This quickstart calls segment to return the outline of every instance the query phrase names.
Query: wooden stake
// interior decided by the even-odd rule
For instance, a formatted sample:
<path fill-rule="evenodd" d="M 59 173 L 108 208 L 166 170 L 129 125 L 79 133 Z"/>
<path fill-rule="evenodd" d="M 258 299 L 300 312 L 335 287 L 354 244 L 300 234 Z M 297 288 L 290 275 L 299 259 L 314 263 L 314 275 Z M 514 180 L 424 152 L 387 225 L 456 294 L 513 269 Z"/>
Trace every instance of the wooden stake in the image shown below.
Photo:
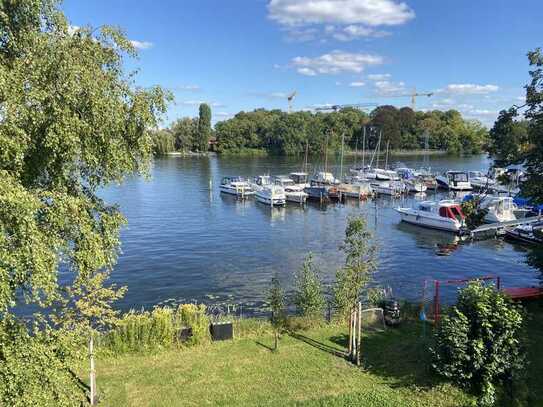
<path fill-rule="evenodd" d="M 93 341 L 93 334 L 91 333 L 89 344 L 90 367 L 90 405 L 95 405 L 96 403 L 96 379 L 94 358 Z"/>
<path fill-rule="evenodd" d="M 357 357 L 356 362 L 357 366 L 360 366 L 361 358 L 361 334 L 362 330 L 361 326 L 362 322 L 362 306 L 360 301 L 358 304 L 358 326 L 357 347 Z"/>
<path fill-rule="evenodd" d="M 350 313 L 349 324 L 349 328 L 348 347 L 348 351 L 349 357 L 351 357 L 352 351 L 352 324 L 353 320 L 352 309 Z"/>

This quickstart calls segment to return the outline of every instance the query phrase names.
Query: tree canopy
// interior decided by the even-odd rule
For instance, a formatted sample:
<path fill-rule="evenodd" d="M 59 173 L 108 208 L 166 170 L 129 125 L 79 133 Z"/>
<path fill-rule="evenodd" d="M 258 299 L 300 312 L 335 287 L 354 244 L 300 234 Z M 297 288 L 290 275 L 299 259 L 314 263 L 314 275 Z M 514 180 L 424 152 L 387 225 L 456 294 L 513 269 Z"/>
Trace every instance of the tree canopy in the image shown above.
<path fill-rule="evenodd" d="M 118 29 L 105 26 L 98 29 L 71 27 L 54 0 L 0 1 L 0 318 L 3 322 L 0 349 L 8 341 L 12 344 L 32 341 L 36 349 L 49 345 L 45 342 L 35 343 L 42 337 L 38 334 L 19 340 L 13 339 L 25 325 L 17 324 L 15 315 L 27 302 L 42 307 L 58 305 L 60 309 L 56 323 L 85 324 L 89 327 L 112 316 L 109 302 L 122 293 L 102 286 L 116 260 L 119 246 L 119 229 L 125 220 L 117 207 L 106 203 L 97 194 L 98 188 L 122 181 L 126 175 L 134 173 L 145 174 L 149 168 L 153 142 L 149 130 L 157 126 L 158 116 L 165 112 L 168 95 L 161 88 L 137 89 L 131 76 L 123 72 L 123 61 L 126 56 L 135 56 L 135 49 Z M 6 393 L 17 389 L 0 387 L 0 404 L 15 405 Z M 59 278 L 59 268 L 71 273 L 68 287 Z M 41 318 L 42 325 L 50 322 L 49 318 Z M 0 369 L 10 369 L 5 364 Z"/>
<path fill-rule="evenodd" d="M 509 109 L 501 111 L 499 116 L 490 132 L 489 152 L 498 166 L 505 166 L 513 164 L 522 164 L 526 170 L 527 180 L 521 186 L 523 194 L 538 203 L 543 203 L 543 60 L 542 50 L 538 48 L 528 53 L 529 64 L 532 68 L 529 72 L 531 80 L 525 87 L 526 91 L 526 103 L 522 106 L 513 106 Z"/>

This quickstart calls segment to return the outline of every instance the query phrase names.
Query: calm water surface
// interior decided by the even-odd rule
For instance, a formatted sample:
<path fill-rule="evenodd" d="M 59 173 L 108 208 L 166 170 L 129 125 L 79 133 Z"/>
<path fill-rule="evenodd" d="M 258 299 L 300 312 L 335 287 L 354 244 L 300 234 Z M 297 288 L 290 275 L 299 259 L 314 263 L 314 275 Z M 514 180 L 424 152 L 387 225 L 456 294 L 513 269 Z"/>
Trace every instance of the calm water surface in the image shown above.
<path fill-rule="evenodd" d="M 122 253 L 112 275 L 113 282 L 128 286 L 128 293 L 119 304 L 122 309 L 149 307 L 159 303 L 191 301 L 243 303 L 246 310 L 254 312 L 265 298 L 271 277 L 276 273 L 287 287 L 291 287 L 293 274 L 309 251 L 313 253 L 325 279 L 329 284 L 344 259 L 338 248 L 343 238 L 347 217 L 351 214 L 361 214 L 366 217 L 379 248 L 379 267 L 375 278 L 380 285 L 392 287 L 395 296 L 419 301 L 424 281 L 432 279 L 459 279 L 491 274 L 500 276 L 504 286 L 538 285 L 542 273 L 531 265 L 542 257 L 524 247 L 497 240 L 456 244 L 453 235 L 401 223 L 394 207 L 414 205 L 415 199 L 434 199 L 434 192 L 423 198 L 412 197 L 399 199 L 381 198 L 365 202 L 351 201 L 341 204 L 323 206 L 311 204 L 303 208 L 293 205 L 282 208 L 271 208 L 251 200 L 243 201 L 219 193 L 218 186 L 223 175 L 285 174 L 300 169 L 300 160 L 289 158 L 191 158 L 171 157 L 156 159 L 151 180 L 132 178 L 121 186 L 108 189 L 102 194 L 109 203 L 118 203 L 129 222 L 122 232 Z M 431 165 L 434 170 L 457 169 L 486 169 L 490 162 L 484 157 L 455 158 L 445 157 L 430 157 Z M 417 167 L 422 161 L 421 157 L 400 158 L 407 165 Z M 453 249 L 448 256 L 439 255 L 439 246 L 451 244 Z M 344 160 L 345 170 L 355 162 L 353 158 Z M 339 165 L 332 160 L 332 169 L 339 175 Z M 452 289 L 444 295 L 451 297 Z"/>

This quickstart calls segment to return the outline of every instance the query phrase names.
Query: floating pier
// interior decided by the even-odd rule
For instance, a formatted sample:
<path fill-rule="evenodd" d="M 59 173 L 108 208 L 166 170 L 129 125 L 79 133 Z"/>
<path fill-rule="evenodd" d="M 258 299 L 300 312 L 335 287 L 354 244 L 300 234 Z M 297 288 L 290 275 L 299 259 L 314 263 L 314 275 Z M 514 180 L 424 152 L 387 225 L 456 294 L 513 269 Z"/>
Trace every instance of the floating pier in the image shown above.
<path fill-rule="evenodd" d="M 534 223 L 543 220 L 543 217 L 539 216 L 534 216 L 510 221 L 487 224 L 485 224 L 471 231 L 470 235 L 474 239 L 478 240 L 488 238 L 504 235 L 506 230 L 512 229 L 518 226 L 523 225 Z"/>

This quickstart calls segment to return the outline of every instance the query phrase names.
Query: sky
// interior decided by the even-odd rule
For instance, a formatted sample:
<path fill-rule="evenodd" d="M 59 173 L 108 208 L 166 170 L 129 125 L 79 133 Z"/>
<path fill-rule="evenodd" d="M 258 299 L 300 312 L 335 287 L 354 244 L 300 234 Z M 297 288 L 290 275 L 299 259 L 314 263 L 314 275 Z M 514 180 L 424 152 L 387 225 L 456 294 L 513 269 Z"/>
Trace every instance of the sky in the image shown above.
<path fill-rule="evenodd" d="M 136 84 L 143 87 L 158 85 L 173 91 L 175 100 L 169 107 L 164 125 L 184 116 L 196 116 L 200 102 L 211 104 L 214 122 L 229 118 L 238 112 L 264 108 L 288 109 L 287 95 L 294 91 L 293 110 L 305 110 L 332 105 L 367 103 L 411 106 L 410 92 L 434 94 L 416 98 L 416 110 L 457 109 L 467 118 L 479 120 L 490 127 L 500 110 L 523 102 L 524 88 L 529 79 L 526 52 L 543 45 L 543 0 L 479 0 L 314 0 L 65 0 L 62 7 L 72 26 L 90 26 L 113 25 L 121 27 L 139 52 L 138 58 L 127 62 L 127 70 L 138 70 Z"/>

